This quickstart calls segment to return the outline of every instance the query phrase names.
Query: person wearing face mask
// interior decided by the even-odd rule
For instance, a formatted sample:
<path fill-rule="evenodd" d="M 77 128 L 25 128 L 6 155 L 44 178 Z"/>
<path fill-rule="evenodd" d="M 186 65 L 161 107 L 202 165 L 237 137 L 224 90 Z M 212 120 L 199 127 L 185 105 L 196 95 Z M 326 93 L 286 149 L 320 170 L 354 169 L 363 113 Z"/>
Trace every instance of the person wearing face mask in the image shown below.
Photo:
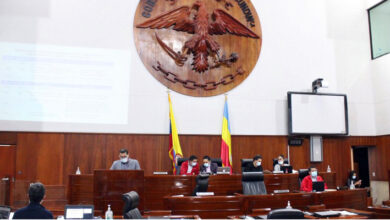
<path fill-rule="evenodd" d="M 191 155 L 188 161 L 183 162 L 181 165 L 180 171 L 180 175 L 198 175 L 199 173 L 199 169 L 198 158 L 196 156 L 192 155 Z"/>
<path fill-rule="evenodd" d="M 358 179 L 356 171 L 351 171 L 348 178 L 347 182 L 347 186 L 350 187 L 352 182 L 352 184 L 353 184 L 355 188 L 357 188 L 361 187 L 362 181 L 359 179 Z"/>
<path fill-rule="evenodd" d="M 323 178 L 320 176 L 318 176 L 318 172 L 316 168 L 312 166 L 312 167 L 309 168 L 309 175 L 304 178 L 303 179 L 301 183 L 301 189 L 299 190 L 307 192 L 312 192 L 313 181 L 314 182 L 318 182 L 322 181 L 324 182 Z M 324 188 L 327 189 L 328 189 L 326 183 L 324 183 Z"/>
<path fill-rule="evenodd" d="M 253 157 L 253 162 L 248 164 L 247 165 L 244 170 L 244 172 L 263 172 L 262 161 L 262 157 L 261 155 L 257 155 Z"/>
<path fill-rule="evenodd" d="M 119 160 L 114 161 L 110 169 L 111 170 L 139 170 L 141 169 L 139 164 L 137 160 L 129 158 L 128 151 L 127 149 L 121 149 L 119 153 Z"/>
<path fill-rule="evenodd" d="M 204 156 L 203 159 L 203 164 L 200 168 L 200 172 L 203 173 L 208 173 L 215 174 L 217 173 L 218 165 L 217 163 L 213 163 L 211 162 L 211 158 L 208 156 Z"/>
<path fill-rule="evenodd" d="M 38 182 L 30 184 L 29 191 L 28 190 L 29 200 L 29 205 L 16 211 L 14 214 L 13 219 L 53 219 L 53 214 L 49 211 L 43 206 L 41 204 L 45 196 L 45 188 L 43 184 Z"/>
<path fill-rule="evenodd" d="M 278 158 L 277 162 L 274 166 L 274 171 L 281 171 L 281 167 L 284 166 L 285 161 L 284 160 L 284 155 L 279 155 Z"/>

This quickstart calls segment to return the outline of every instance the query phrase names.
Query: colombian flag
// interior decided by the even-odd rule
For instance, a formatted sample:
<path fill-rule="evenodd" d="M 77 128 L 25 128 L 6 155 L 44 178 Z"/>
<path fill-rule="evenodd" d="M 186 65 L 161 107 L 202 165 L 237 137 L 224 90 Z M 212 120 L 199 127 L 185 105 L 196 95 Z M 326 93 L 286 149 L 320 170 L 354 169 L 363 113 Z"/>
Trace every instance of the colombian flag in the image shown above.
<path fill-rule="evenodd" d="M 176 161 L 176 156 L 178 156 L 183 157 L 179 139 L 175 121 L 173 112 L 171 100 L 169 92 L 168 94 L 169 108 L 170 128 L 170 135 L 169 152 L 169 156 L 172 161 L 173 173 L 173 175 L 176 175 L 177 166 Z"/>
<path fill-rule="evenodd" d="M 225 98 L 224 111 L 223 115 L 222 134 L 221 152 L 221 156 L 222 162 L 224 167 L 230 167 L 231 169 L 231 174 L 232 172 L 232 155 L 230 127 L 228 110 L 227 95 Z"/>

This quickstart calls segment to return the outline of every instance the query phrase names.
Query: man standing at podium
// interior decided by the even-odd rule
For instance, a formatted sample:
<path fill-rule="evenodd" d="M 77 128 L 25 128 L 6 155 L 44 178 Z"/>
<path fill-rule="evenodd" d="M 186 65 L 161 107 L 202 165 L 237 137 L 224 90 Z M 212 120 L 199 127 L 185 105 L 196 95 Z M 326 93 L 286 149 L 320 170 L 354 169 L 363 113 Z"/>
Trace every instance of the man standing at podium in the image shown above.
<path fill-rule="evenodd" d="M 118 160 L 114 161 L 110 169 L 111 170 L 140 170 L 140 166 L 137 160 L 129 158 L 127 149 L 121 149 L 119 155 L 120 160 Z"/>

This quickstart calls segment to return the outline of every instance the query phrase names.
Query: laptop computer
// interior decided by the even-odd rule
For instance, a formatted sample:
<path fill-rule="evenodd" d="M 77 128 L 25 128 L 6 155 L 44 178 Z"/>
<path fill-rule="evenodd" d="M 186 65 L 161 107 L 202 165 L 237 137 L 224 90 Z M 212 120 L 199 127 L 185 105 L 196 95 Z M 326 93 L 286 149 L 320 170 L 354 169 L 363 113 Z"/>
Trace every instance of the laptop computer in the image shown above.
<path fill-rule="evenodd" d="M 0 219 L 9 219 L 10 214 L 11 212 L 11 208 L 7 206 L 0 206 Z"/>
<path fill-rule="evenodd" d="M 92 205 L 66 205 L 65 208 L 65 219 L 93 219 L 94 213 L 94 206 Z"/>
<path fill-rule="evenodd" d="M 313 192 L 320 192 L 324 191 L 324 183 L 323 181 L 319 181 L 317 182 L 313 182 L 312 189 Z"/>
<path fill-rule="evenodd" d="M 217 174 L 230 174 L 230 167 L 218 167 L 217 170 Z"/>
<path fill-rule="evenodd" d="M 292 173 L 292 166 L 288 165 L 286 166 L 281 166 L 280 170 L 281 169 L 282 172 L 283 170 L 283 173 Z"/>

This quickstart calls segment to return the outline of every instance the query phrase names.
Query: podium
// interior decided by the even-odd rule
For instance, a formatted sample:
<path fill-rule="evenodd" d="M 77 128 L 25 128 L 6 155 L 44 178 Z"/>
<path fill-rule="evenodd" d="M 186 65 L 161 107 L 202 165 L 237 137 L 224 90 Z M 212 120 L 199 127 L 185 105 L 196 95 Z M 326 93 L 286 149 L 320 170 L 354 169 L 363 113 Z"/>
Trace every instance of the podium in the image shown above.
<path fill-rule="evenodd" d="M 124 203 L 122 199 L 122 195 L 130 191 L 135 191 L 139 194 L 140 198 L 139 206 L 138 207 L 140 211 L 144 210 L 144 170 L 94 170 L 93 180 L 94 184 L 93 191 L 93 198 L 95 210 L 102 210 L 103 212 L 107 209 L 107 205 L 110 204 L 113 211 L 115 215 L 122 215 Z"/>

